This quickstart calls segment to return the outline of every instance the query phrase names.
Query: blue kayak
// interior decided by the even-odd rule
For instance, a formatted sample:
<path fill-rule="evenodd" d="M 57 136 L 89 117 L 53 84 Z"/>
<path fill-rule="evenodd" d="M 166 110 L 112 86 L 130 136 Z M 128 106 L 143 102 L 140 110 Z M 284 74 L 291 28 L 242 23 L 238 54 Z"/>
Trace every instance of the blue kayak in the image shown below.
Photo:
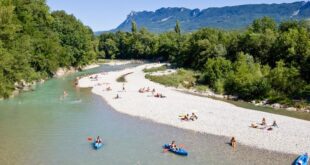
<path fill-rule="evenodd" d="M 100 149 L 101 148 L 103 144 L 102 143 L 98 143 L 94 142 L 93 144 L 95 149 Z"/>
<path fill-rule="evenodd" d="M 169 144 L 166 144 L 162 147 L 164 148 L 169 150 L 169 151 L 174 153 L 178 155 L 187 156 L 188 154 L 189 153 L 185 150 L 181 148 L 177 149 L 176 150 L 171 148 Z"/>
<path fill-rule="evenodd" d="M 308 165 L 309 159 L 309 157 L 307 153 L 300 155 L 296 160 L 294 164 L 295 165 Z"/>

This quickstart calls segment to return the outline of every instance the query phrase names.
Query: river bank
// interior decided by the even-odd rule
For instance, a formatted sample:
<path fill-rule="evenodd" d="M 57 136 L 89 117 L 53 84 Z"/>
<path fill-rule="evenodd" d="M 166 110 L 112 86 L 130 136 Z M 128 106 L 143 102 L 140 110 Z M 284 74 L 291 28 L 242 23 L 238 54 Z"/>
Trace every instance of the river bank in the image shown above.
<path fill-rule="evenodd" d="M 80 87 L 93 87 L 92 92 L 101 96 L 116 110 L 123 113 L 152 120 L 156 122 L 199 132 L 229 137 L 235 136 L 239 142 L 246 145 L 268 150 L 289 153 L 299 154 L 303 152 L 310 151 L 310 132 L 305 130 L 310 130 L 310 123 L 306 121 L 278 115 L 256 111 L 252 111 L 229 104 L 224 102 L 202 97 L 190 95 L 176 91 L 172 88 L 163 86 L 145 79 L 143 69 L 147 67 L 153 67 L 157 64 L 148 64 L 132 68 L 119 71 L 93 75 L 91 77 L 97 76 L 97 80 L 86 77 L 80 79 L 78 83 Z M 264 116 L 267 120 L 267 124 L 270 126 L 275 119 L 280 127 L 276 128 L 268 132 L 267 128 L 257 129 L 249 127 L 253 124 L 259 123 Z M 150 93 L 139 93 L 138 90 L 144 87 L 156 88 L 156 92 L 162 93 L 167 98 L 156 98 Z M 184 114 L 191 113 L 194 112 L 199 116 L 198 120 L 188 122 L 180 120 L 179 115 Z M 124 83 L 117 83 L 115 79 L 129 72 L 134 72 L 126 77 L 125 90 L 122 89 Z M 115 99 L 115 95 L 119 95 L 120 99 Z M 112 90 L 106 90 L 109 86 Z"/>
<path fill-rule="evenodd" d="M 27 82 L 24 80 L 19 81 L 21 82 L 17 82 L 14 84 L 14 88 L 15 88 L 10 97 L 11 98 L 12 98 L 18 95 L 22 92 L 31 91 L 33 91 L 35 86 L 38 84 L 40 84 L 44 83 L 47 79 L 40 79 L 31 82 Z M 98 64 L 93 63 L 95 64 L 91 64 L 81 67 L 82 68 L 68 67 L 58 68 L 53 75 L 54 78 L 60 78 L 77 72 L 80 71 L 92 69 L 101 66 Z M 3 98 L 0 98 L 0 100 L 3 100 Z"/>

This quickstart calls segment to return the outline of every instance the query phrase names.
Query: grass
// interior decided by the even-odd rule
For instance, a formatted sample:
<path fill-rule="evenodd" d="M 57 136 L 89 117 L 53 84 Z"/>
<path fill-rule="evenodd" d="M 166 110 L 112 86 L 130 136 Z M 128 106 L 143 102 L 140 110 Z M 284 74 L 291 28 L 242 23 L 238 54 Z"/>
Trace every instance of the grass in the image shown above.
<path fill-rule="evenodd" d="M 143 70 L 145 73 L 150 73 L 160 71 L 164 71 L 168 68 L 167 67 L 166 65 L 162 65 L 164 66 L 149 68 L 147 70 L 147 68 Z"/>
<path fill-rule="evenodd" d="M 126 76 L 133 73 L 134 72 L 131 72 L 127 73 L 117 78 L 116 81 L 122 83 L 127 82 L 125 78 Z"/>
<path fill-rule="evenodd" d="M 196 81 L 195 73 L 194 72 L 189 70 L 179 69 L 177 72 L 172 74 L 160 76 L 155 76 L 147 74 L 145 77 L 150 80 L 161 84 L 167 86 L 179 87 L 180 85 L 186 88 L 190 88 L 194 86 Z"/>
<path fill-rule="evenodd" d="M 104 64 L 108 62 L 110 60 L 103 59 L 99 59 L 98 58 L 97 63 L 102 64 Z"/>
<path fill-rule="evenodd" d="M 205 92 L 209 90 L 209 87 L 205 85 L 198 85 L 194 86 L 195 89 L 200 92 Z"/>

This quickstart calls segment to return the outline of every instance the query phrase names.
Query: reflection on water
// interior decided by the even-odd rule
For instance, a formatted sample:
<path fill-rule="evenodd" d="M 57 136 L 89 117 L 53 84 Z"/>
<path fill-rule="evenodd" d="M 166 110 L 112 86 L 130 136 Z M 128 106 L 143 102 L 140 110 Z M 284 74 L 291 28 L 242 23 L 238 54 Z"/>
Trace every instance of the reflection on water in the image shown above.
<path fill-rule="evenodd" d="M 193 164 L 290 164 L 295 157 L 294 155 L 287 155 L 254 149 L 243 146 L 238 146 L 238 151 L 233 152 L 231 148 L 225 144 L 229 139 L 228 138 L 202 134 L 153 123 L 149 121 L 121 114 L 113 110 L 99 97 L 92 94 L 89 89 L 78 89 L 73 86 L 74 78 L 83 74 L 115 70 L 132 66 L 131 65 L 125 66 L 102 66 L 99 68 L 69 76 L 65 78 L 54 79 L 50 80 L 43 84 L 36 87 L 36 91 L 24 93 L 16 98 L 0 102 L 0 164 L 21 164 L 25 165 L 42 164 L 82 164 L 152 164 L 156 165 Z M 189 157 L 182 157 L 168 153 L 162 153 L 162 145 L 171 141 L 175 139 L 178 143 L 182 143 L 189 152 Z M 95 151 L 87 140 L 88 137 L 94 137 L 98 135 L 104 139 L 105 144 L 100 150 Z M 69 93 L 67 97 L 61 98 L 65 89 Z"/>

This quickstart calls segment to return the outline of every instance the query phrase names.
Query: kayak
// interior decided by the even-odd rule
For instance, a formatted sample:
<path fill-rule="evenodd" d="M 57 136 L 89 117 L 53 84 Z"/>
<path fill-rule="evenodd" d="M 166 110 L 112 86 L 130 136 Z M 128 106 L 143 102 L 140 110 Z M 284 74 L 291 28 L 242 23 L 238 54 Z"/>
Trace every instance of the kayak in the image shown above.
<path fill-rule="evenodd" d="M 182 148 L 180 148 L 176 150 L 171 148 L 169 144 L 166 144 L 162 147 L 164 148 L 169 150 L 169 151 L 178 155 L 187 156 L 188 154 L 188 152 Z"/>
<path fill-rule="evenodd" d="M 101 148 L 103 144 L 102 143 L 98 143 L 94 142 L 93 145 L 94 143 L 94 148 L 96 149 L 100 149 Z"/>
<path fill-rule="evenodd" d="M 309 157 L 307 153 L 300 155 L 296 160 L 294 164 L 295 165 L 308 165 L 309 159 Z"/>

